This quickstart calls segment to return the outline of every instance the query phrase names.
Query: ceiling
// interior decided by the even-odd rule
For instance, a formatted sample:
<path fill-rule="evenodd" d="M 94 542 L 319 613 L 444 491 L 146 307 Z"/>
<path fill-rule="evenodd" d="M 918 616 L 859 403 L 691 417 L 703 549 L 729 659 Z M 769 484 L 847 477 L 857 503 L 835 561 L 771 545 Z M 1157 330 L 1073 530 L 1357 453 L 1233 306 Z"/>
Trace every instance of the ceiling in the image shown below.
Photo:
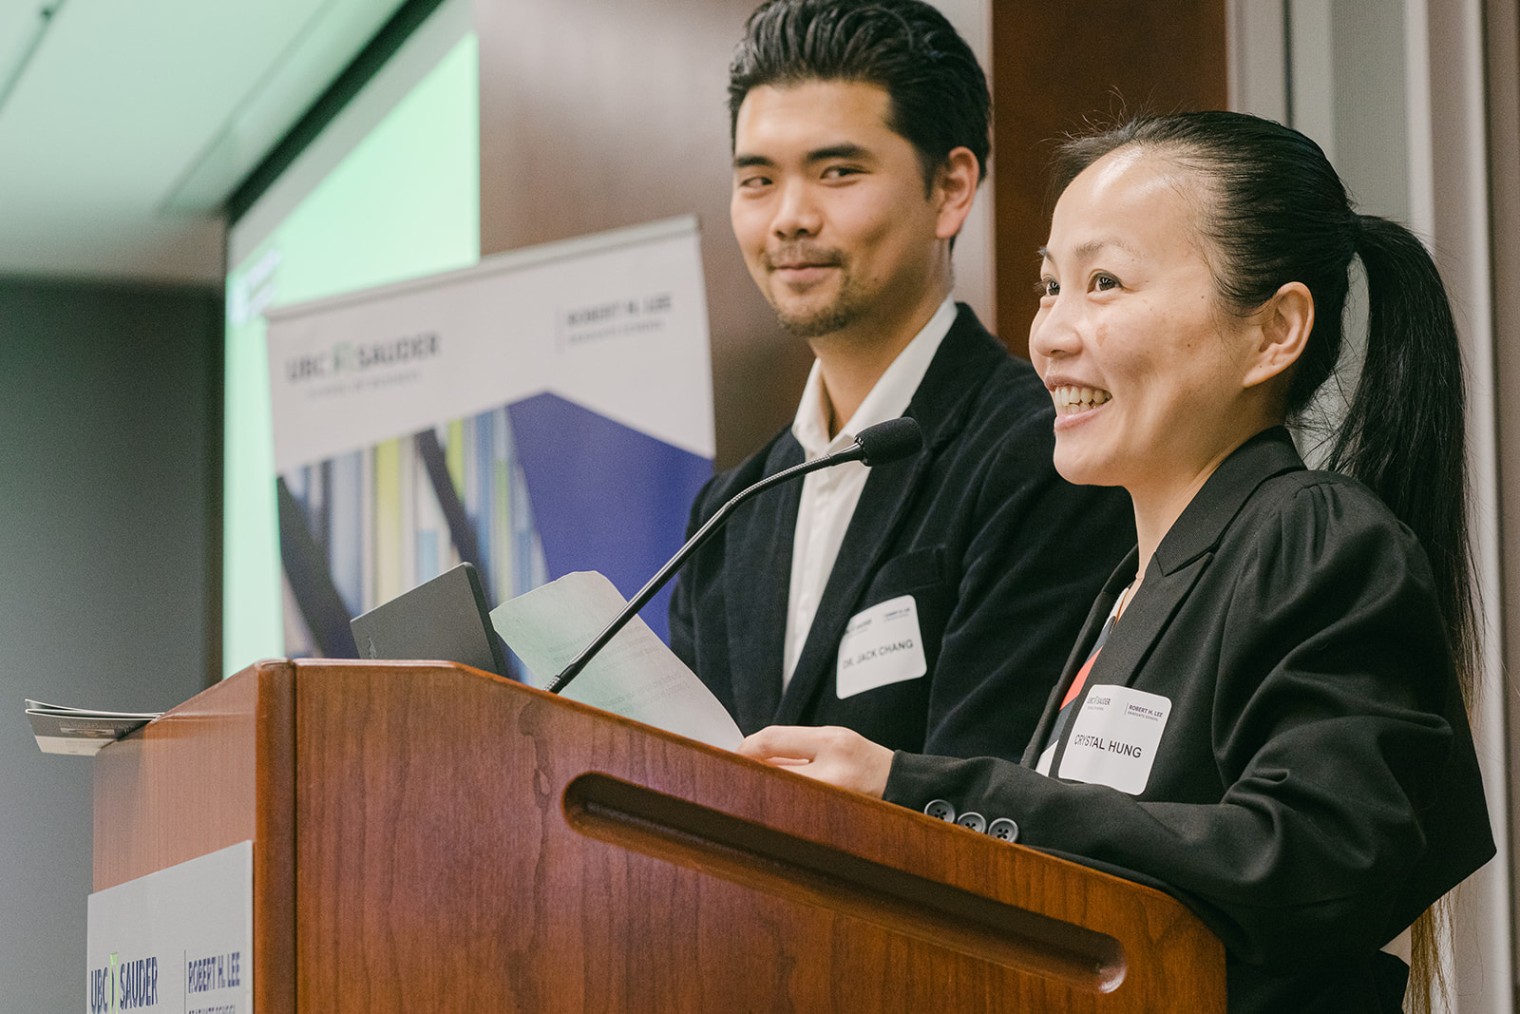
<path fill-rule="evenodd" d="M 0 275 L 200 283 L 220 281 L 224 272 L 221 204 L 400 6 L 403 0 L 261 0 L 236 3 L 202 0 L 0 0 Z"/>

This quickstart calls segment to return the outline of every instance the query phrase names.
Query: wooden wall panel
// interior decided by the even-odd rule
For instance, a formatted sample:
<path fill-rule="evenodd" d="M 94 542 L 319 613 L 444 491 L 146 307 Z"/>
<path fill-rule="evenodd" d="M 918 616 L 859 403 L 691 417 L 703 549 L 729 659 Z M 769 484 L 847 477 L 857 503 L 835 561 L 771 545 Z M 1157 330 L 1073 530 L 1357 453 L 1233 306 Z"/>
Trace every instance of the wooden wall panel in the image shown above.
<path fill-rule="evenodd" d="M 1047 239 L 1046 170 L 1055 138 L 1080 128 L 1092 117 L 1122 113 L 1228 107 L 1226 0 L 1101 0 L 1077 4 L 997 0 L 992 5 L 997 298 L 1001 337 L 1016 351 L 1027 355 L 1027 327 L 1038 305 L 1033 288 L 1037 263 L 1034 251 Z"/>
<path fill-rule="evenodd" d="M 481 67 L 481 254 L 696 212 L 700 220 L 711 325 L 719 466 L 734 464 L 791 418 L 812 356 L 803 343 L 784 334 L 746 272 L 729 228 L 730 148 L 726 93 L 728 59 L 756 0 L 476 0 L 475 11 Z"/>
<path fill-rule="evenodd" d="M 732 465 L 790 420 L 811 356 L 804 344 L 782 333 L 745 271 L 728 226 L 729 142 L 725 92 L 728 59 L 757 0 L 475 0 L 481 72 L 481 250 L 486 254 L 695 211 L 701 219 L 711 325 L 719 466 Z M 991 80 L 994 99 L 993 199 L 995 204 L 996 322 L 1003 339 L 1022 352 L 1034 306 L 1032 252 L 1045 238 L 1044 176 L 1048 139 L 1123 101 L 1131 108 L 1223 107 L 1227 101 L 1225 0 L 1181 0 L 1166 4 L 1122 0 L 1076 5 L 984 0 L 992 28 Z M 962 23 L 970 21 L 965 2 L 945 4 Z"/>

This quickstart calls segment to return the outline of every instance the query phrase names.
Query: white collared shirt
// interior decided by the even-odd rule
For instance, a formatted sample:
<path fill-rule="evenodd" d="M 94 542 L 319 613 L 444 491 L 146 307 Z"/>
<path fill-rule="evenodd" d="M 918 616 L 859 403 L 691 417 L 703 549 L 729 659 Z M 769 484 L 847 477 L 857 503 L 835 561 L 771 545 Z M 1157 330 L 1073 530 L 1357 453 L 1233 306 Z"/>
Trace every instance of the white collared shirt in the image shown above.
<path fill-rule="evenodd" d="M 790 683 L 848 526 L 868 477 L 868 468 L 857 461 L 811 473 L 804 478 L 794 539 L 782 677 L 783 689 Z M 856 434 L 868 427 L 903 415 L 957 314 L 953 300 L 947 297 L 926 325 L 896 357 L 849 420 L 832 440 L 828 435 L 827 397 L 817 361 L 813 364 L 791 429 L 807 460 L 852 446 Z"/>

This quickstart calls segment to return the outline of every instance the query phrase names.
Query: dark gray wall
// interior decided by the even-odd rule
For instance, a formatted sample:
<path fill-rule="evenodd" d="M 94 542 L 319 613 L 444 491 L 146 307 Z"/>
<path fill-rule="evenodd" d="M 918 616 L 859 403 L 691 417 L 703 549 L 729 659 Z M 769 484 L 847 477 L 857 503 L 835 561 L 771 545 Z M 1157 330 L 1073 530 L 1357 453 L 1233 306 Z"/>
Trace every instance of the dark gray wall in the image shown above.
<path fill-rule="evenodd" d="M 0 871 L 0 993 L 5 1011 L 58 1011 L 82 1009 L 86 899 L 91 887 L 91 761 L 39 753 L 23 714 L 23 697 L 117 710 L 162 710 L 204 688 L 216 664 L 217 538 L 221 305 L 218 291 L 125 287 L 0 279 Z"/>

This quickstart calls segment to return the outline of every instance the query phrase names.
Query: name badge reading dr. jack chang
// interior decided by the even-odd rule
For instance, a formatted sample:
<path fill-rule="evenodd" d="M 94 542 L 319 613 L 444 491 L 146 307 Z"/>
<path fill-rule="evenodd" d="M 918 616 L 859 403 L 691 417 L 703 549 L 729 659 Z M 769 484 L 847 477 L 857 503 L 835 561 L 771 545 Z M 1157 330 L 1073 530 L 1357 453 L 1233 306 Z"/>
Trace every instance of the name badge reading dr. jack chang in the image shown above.
<path fill-rule="evenodd" d="M 1138 795 L 1145 789 L 1172 705 L 1167 697 L 1117 685 L 1092 685 L 1074 722 L 1056 777 L 1085 783 L 1106 785 L 1132 795 Z"/>
<path fill-rule="evenodd" d="M 840 700 L 875 688 L 921 677 L 928 671 L 914 597 L 905 595 L 872 606 L 850 618 L 839 646 L 836 669 L 836 688 Z"/>

